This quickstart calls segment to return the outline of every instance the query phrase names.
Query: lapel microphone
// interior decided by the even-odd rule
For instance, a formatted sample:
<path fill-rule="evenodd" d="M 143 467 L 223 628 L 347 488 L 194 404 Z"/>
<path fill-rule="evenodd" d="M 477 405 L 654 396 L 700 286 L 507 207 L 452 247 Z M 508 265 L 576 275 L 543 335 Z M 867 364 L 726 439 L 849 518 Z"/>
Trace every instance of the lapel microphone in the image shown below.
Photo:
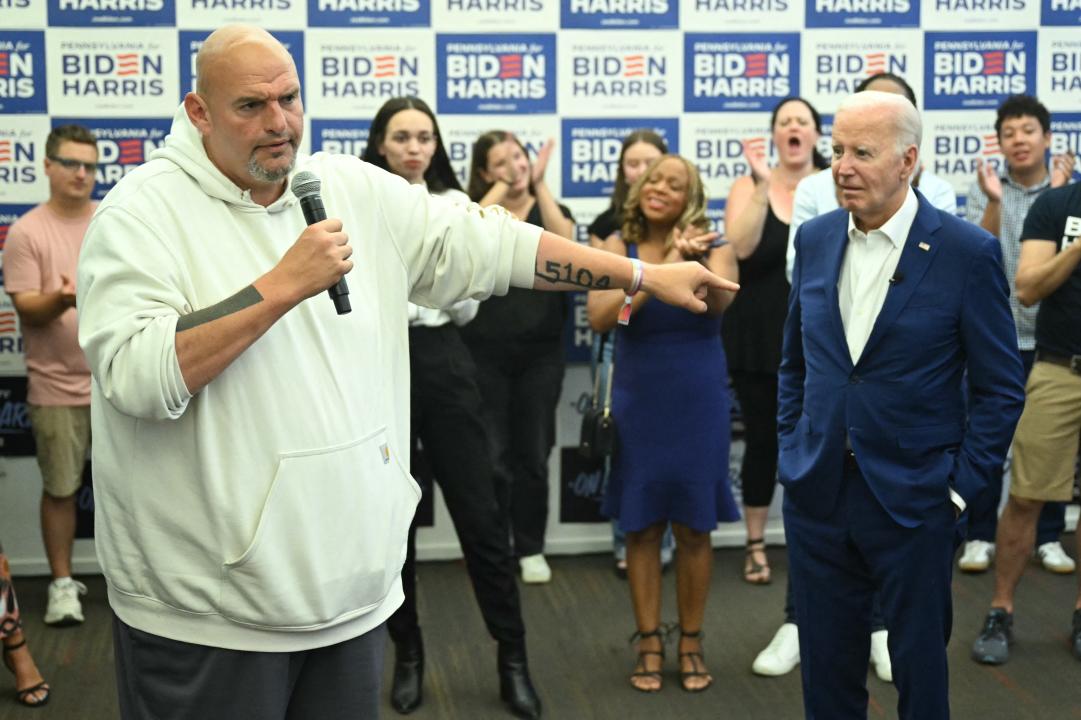
<path fill-rule="evenodd" d="M 305 219 L 309 226 L 326 219 L 327 215 L 320 196 L 321 181 L 312 172 L 300 171 L 294 177 L 291 184 L 291 189 L 298 199 Z M 351 309 L 349 298 L 349 289 L 344 275 L 337 283 L 327 290 L 339 315 L 349 313 Z"/>
<path fill-rule="evenodd" d="M 890 285 L 896 285 L 901 283 L 904 279 L 904 274 L 900 272 L 895 272 L 893 276 L 888 281 Z"/>

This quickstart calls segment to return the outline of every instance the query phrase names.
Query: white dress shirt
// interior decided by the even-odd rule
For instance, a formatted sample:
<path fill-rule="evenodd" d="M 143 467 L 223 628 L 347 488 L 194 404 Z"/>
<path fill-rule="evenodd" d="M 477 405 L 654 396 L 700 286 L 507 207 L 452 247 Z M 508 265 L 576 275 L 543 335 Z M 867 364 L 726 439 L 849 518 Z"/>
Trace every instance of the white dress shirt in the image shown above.
<path fill-rule="evenodd" d="M 408 323 L 410 327 L 439 327 L 453 321 L 457 326 L 463 326 L 470 322 L 478 312 L 480 301 L 472 299 L 464 299 L 445 309 L 438 309 L 425 307 L 409 303 L 408 310 Z M 453 189 L 449 189 L 437 194 L 457 204 L 466 204 L 470 202 L 469 198 L 464 192 Z"/>
<path fill-rule="evenodd" d="M 786 257 L 786 274 L 790 283 L 795 259 L 794 239 L 800 225 L 813 218 L 831 211 L 839 207 L 831 169 L 827 168 L 802 179 L 797 186 L 793 202 L 793 211 L 789 226 L 789 241 Z M 919 177 L 918 189 L 934 207 L 952 214 L 956 214 L 956 193 L 951 185 L 941 178 L 927 171 L 922 171 Z"/>
<path fill-rule="evenodd" d="M 918 201 L 914 191 L 910 187 L 902 206 L 880 228 L 864 233 L 857 228 L 850 213 L 848 225 L 848 242 L 838 280 L 839 307 L 851 359 L 854 364 L 858 362 L 869 339 L 875 322 L 883 306 L 898 264 L 902 250 L 918 211 Z M 965 509 L 965 501 L 950 487 L 950 499 L 961 512 Z"/>

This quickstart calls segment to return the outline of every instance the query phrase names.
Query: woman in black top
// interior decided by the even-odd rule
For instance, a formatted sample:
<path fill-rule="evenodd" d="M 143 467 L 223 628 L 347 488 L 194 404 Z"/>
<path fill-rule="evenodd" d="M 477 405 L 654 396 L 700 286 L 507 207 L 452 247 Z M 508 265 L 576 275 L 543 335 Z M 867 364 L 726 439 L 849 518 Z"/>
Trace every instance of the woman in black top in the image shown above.
<path fill-rule="evenodd" d="M 476 363 L 496 472 L 497 495 L 510 522 L 514 548 L 525 583 L 542 583 L 550 580 L 550 570 L 543 555 L 548 509 L 548 457 L 554 443 L 555 414 L 564 374 L 563 329 L 568 307 L 562 293 L 534 293 L 513 287 L 506 295 L 483 301 L 476 317 L 462 332 Z M 569 210 L 558 203 L 545 183 L 544 175 L 553 147 L 551 140 L 543 146 L 532 164 L 524 147 L 513 134 L 497 130 L 482 134 L 473 147 L 468 190 L 469 198 L 483 206 L 499 205 L 519 218 L 565 237 L 574 238 L 574 222 Z"/>
<path fill-rule="evenodd" d="M 774 109 L 771 119 L 771 139 L 777 155 L 777 166 L 769 167 L 766 142 L 750 140 L 744 143 L 744 152 L 753 174 L 735 180 L 726 203 L 725 233 L 738 258 L 741 290 L 727 312 L 722 331 L 729 370 L 742 412 L 745 429 L 745 448 L 741 471 L 745 519 L 748 533 L 744 580 L 755 585 L 770 583 L 770 569 L 765 551 L 764 529 L 776 482 L 777 462 L 777 380 L 789 288 L 785 275 L 785 261 L 795 188 L 801 179 L 828 165 L 815 146 L 821 131 L 821 119 L 813 107 L 802 98 L 792 97 L 781 101 Z"/>
<path fill-rule="evenodd" d="M 539 717 L 541 706 L 528 674 L 524 627 L 505 519 L 497 505 L 486 429 L 474 364 L 456 326 L 467 322 L 476 310 L 475 300 L 464 300 L 444 310 L 409 305 L 409 331 L 412 444 L 419 439 L 454 524 L 477 600 L 489 632 L 498 644 L 497 664 L 502 697 L 519 717 Z M 454 202 L 469 202 L 450 164 L 434 114 L 424 101 L 413 96 L 388 99 L 375 116 L 363 159 Z M 386 623 L 396 649 L 390 704 L 402 714 L 414 711 L 422 702 L 424 652 L 416 600 L 415 546 L 416 520 L 410 527 L 405 565 L 402 570 L 404 602 Z"/>

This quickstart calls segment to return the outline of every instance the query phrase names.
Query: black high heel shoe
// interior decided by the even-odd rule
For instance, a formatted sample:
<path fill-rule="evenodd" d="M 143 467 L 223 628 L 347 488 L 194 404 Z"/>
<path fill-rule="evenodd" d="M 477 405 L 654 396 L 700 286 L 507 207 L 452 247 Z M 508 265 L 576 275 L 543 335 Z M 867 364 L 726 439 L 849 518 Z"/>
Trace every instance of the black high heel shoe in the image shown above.
<path fill-rule="evenodd" d="M 16 689 L 15 699 L 19 704 L 32 708 L 42 707 L 47 704 L 50 698 L 50 687 L 47 682 L 43 681 L 28 688 Z M 27 641 L 25 639 L 13 645 L 2 644 L 2 653 L 4 665 L 15 676 L 15 668 L 10 655 L 15 651 L 25 646 Z M 43 691 L 44 695 L 39 698 L 38 693 Z"/>

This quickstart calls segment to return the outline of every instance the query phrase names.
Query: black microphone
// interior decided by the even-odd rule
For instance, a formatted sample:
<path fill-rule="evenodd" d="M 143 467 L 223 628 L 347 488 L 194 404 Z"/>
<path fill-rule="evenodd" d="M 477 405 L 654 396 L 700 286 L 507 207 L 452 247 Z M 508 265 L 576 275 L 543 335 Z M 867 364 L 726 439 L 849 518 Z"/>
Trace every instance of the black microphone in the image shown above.
<path fill-rule="evenodd" d="M 900 272 L 895 272 L 893 277 L 889 278 L 889 284 L 893 285 L 900 284 L 904 279 L 904 274 Z"/>
<path fill-rule="evenodd" d="M 306 222 L 309 226 L 327 219 L 327 214 L 320 196 L 321 181 L 312 172 L 300 171 L 294 177 L 291 184 L 291 189 L 298 199 Z M 351 313 L 351 305 L 348 297 L 349 291 L 345 276 L 327 290 L 339 315 Z"/>

